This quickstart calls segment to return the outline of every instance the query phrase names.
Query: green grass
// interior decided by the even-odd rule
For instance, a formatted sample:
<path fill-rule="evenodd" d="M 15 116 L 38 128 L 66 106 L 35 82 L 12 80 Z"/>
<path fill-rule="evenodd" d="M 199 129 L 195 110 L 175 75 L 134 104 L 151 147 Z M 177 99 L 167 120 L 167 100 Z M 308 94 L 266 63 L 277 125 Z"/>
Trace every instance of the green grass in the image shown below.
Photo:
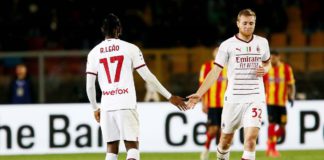
<path fill-rule="evenodd" d="M 105 160 L 105 154 L 103 153 L 101 154 L 63 154 L 41 155 L 29 155 L 9 156 L 0 156 L 0 160 Z M 199 160 L 199 152 L 195 153 L 141 153 L 141 160 Z M 323 160 L 324 154 L 324 150 L 312 150 L 308 151 L 281 151 L 281 157 L 275 160 Z M 259 151 L 257 154 L 257 160 L 270 160 L 274 158 L 269 158 L 265 156 L 265 152 Z M 231 152 L 231 160 L 236 160 L 240 159 L 242 152 Z M 121 153 L 118 160 L 122 160 L 126 159 L 125 153 Z M 210 160 L 215 160 L 215 153 L 210 153 Z"/>

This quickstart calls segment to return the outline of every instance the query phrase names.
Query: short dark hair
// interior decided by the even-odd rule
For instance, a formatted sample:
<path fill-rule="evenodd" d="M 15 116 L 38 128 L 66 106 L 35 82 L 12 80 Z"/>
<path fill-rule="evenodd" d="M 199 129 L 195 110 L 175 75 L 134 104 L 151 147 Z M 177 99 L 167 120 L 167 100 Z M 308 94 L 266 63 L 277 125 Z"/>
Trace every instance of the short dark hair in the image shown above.
<path fill-rule="evenodd" d="M 108 36 L 117 38 L 121 35 L 122 29 L 121 23 L 118 17 L 112 13 L 109 14 L 104 18 L 102 26 L 102 34 L 103 32 L 104 36 Z"/>
<path fill-rule="evenodd" d="M 275 55 L 278 56 L 279 54 L 279 52 L 275 50 L 272 50 L 270 51 L 271 55 Z"/>

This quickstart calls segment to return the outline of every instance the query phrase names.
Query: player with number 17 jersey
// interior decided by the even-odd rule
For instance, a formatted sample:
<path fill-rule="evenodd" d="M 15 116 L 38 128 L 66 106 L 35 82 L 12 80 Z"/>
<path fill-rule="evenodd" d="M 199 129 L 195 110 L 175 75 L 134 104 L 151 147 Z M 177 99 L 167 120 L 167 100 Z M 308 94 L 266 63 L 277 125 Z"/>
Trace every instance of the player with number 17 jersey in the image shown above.
<path fill-rule="evenodd" d="M 88 56 L 88 59 L 86 71 L 89 74 L 93 74 L 98 75 L 98 81 L 102 92 L 101 103 L 101 109 L 104 111 L 126 109 L 136 109 L 136 94 L 133 77 L 133 69 L 138 69 L 145 66 L 144 58 L 139 48 L 132 44 L 122 40 L 118 39 L 110 38 L 103 41 L 91 50 Z"/>
<path fill-rule="evenodd" d="M 101 30 L 105 38 L 102 42 L 93 48 L 88 55 L 86 71 L 87 72 L 86 83 L 86 90 L 89 101 L 93 109 L 94 117 L 97 122 L 100 123 L 103 139 L 107 146 L 106 155 L 106 160 L 117 160 L 119 151 L 118 149 L 120 140 L 123 140 L 127 153 L 126 159 L 138 160 L 140 159 L 139 144 L 139 118 L 136 109 L 136 95 L 133 76 L 133 70 L 135 69 L 144 80 L 173 104 L 181 110 L 186 110 L 187 108 L 181 97 L 173 95 L 166 89 L 163 86 L 151 72 L 145 64 L 143 56 L 139 48 L 132 44 L 119 39 L 122 32 L 122 27 L 119 18 L 112 13 L 104 18 Z M 95 82 L 98 76 L 100 88 L 102 92 L 101 99 L 101 105 L 99 106 L 96 100 L 96 91 Z"/>

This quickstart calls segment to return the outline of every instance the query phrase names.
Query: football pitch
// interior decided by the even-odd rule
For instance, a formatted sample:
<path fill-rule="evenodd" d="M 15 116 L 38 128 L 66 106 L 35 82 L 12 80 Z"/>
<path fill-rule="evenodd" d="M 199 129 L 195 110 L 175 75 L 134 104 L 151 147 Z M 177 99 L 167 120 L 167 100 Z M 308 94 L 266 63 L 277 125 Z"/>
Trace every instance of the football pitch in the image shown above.
<path fill-rule="evenodd" d="M 100 154 L 62 154 L 40 155 L 30 155 L 8 156 L 0 156 L 0 160 L 104 160 L 105 158 L 104 152 Z M 323 160 L 324 154 L 324 150 L 306 150 L 301 151 L 281 151 L 281 157 L 275 160 Z M 141 153 L 141 160 L 199 160 L 199 152 L 195 153 Z M 271 160 L 275 158 L 266 157 L 264 151 L 258 151 L 257 154 L 257 160 Z M 240 160 L 242 152 L 231 152 L 231 160 Z M 125 153 L 121 153 L 118 159 L 121 160 L 127 159 Z M 213 151 L 210 155 L 210 160 L 216 160 L 216 157 Z"/>

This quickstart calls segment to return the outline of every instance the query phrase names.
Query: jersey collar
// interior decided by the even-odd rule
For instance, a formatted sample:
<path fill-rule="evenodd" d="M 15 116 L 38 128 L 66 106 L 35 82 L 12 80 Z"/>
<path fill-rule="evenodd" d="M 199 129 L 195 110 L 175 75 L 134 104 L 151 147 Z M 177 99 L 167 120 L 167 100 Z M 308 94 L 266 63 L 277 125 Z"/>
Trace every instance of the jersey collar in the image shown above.
<path fill-rule="evenodd" d="M 114 40 L 119 40 L 116 38 L 105 38 L 105 40 L 109 41 Z"/>
<path fill-rule="evenodd" d="M 234 34 L 235 38 L 241 41 L 246 43 L 250 43 L 254 38 L 254 35 L 252 35 L 252 38 L 248 41 L 246 41 L 238 37 L 236 33 L 235 36 Z"/>

